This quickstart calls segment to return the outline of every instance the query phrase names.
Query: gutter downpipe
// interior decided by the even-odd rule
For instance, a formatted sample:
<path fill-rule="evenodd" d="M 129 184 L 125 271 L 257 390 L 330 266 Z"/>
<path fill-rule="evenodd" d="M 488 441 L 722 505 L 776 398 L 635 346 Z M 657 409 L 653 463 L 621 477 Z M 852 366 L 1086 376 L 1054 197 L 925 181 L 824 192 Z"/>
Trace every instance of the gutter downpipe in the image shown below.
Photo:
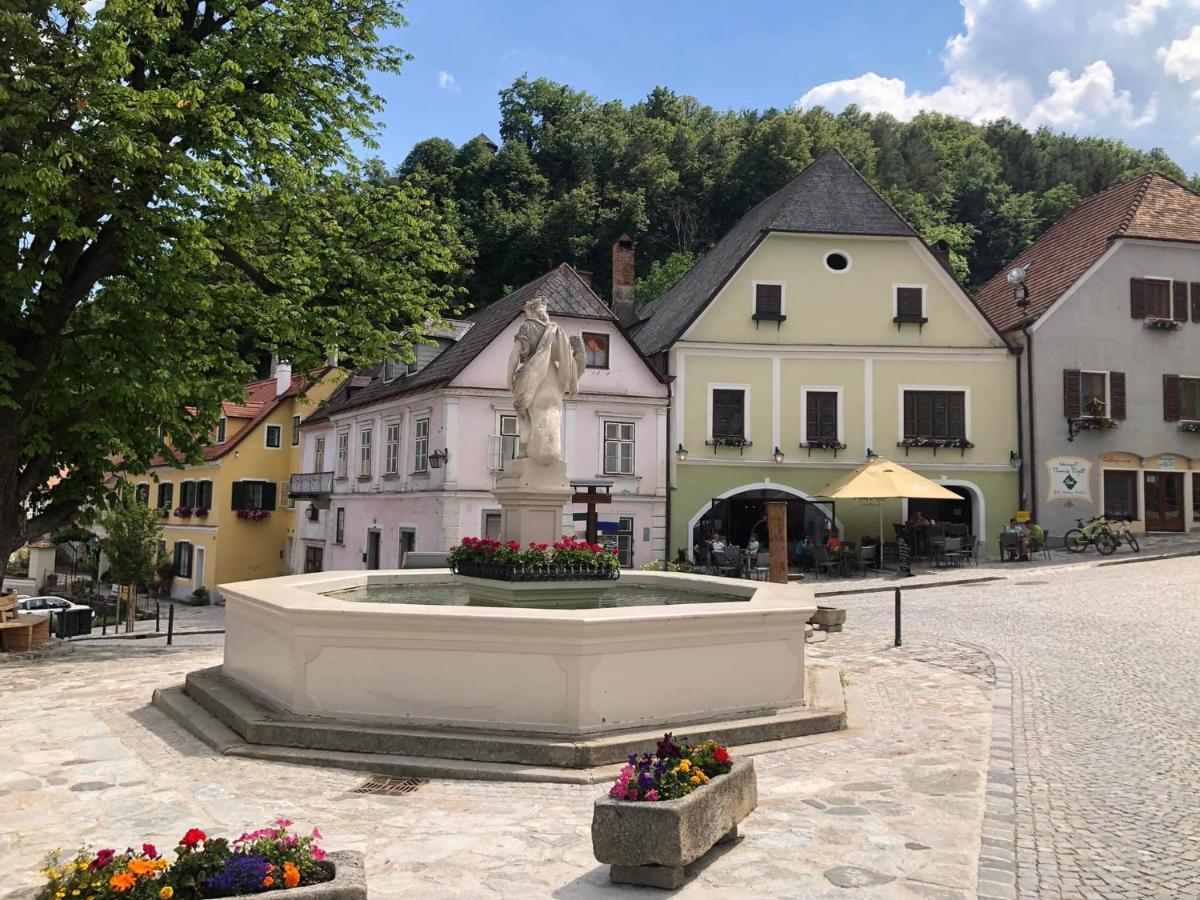
<path fill-rule="evenodd" d="M 674 451 L 670 446 L 673 436 L 672 427 L 674 395 L 673 387 L 674 383 L 674 375 L 666 374 L 666 382 L 668 389 L 668 402 L 666 419 L 665 498 L 664 516 L 665 520 L 664 551 L 664 568 L 671 560 L 672 493 L 674 489 L 672 476 Z M 669 355 L 664 352 L 663 357 L 663 368 L 664 374 L 669 365 Z"/>
<path fill-rule="evenodd" d="M 1025 319 L 1021 327 L 1026 339 L 1027 387 L 1029 400 L 1028 405 L 1029 416 L 1028 427 L 1030 452 L 1029 456 L 1030 514 L 1033 521 L 1037 522 L 1037 482 L 1036 478 L 1037 462 L 1034 411 L 1033 407 L 1034 395 L 1033 338 L 1030 328 L 1033 320 Z"/>
<path fill-rule="evenodd" d="M 1022 391 L 1022 379 L 1021 364 L 1025 346 L 1020 345 L 1013 348 L 1012 352 L 1016 358 L 1015 372 L 1016 378 L 1016 409 L 1018 434 L 1017 451 L 1021 459 L 1018 469 L 1018 502 L 1017 509 L 1024 509 L 1026 496 L 1025 489 L 1025 475 L 1026 467 Z"/>

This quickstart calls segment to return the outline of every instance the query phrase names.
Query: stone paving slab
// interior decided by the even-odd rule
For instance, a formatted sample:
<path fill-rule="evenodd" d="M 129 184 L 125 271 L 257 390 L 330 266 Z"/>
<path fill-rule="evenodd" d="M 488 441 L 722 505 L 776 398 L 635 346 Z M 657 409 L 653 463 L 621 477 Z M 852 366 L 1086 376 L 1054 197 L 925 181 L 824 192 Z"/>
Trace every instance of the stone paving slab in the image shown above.
<path fill-rule="evenodd" d="M 590 817 L 598 786 L 431 781 L 412 794 L 390 797 L 350 793 L 363 775 L 219 756 L 147 704 L 153 687 L 178 683 L 187 671 L 220 662 L 218 649 L 137 650 L 81 645 L 64 657 L 3 666 L 4 690 L 0 694 L 0 755 L 13 762 L 0 777 L 0 898 L 29 897 L 41 857 L 52 848 L 85 840 L 118 847 L 143 838 L 168 846 L 189 826 L 234 834 L 282 815 L 322 827 L 331 848 L 363 850 L 373 897 L 601 897 L 635 889 L 615 887 L 590 852 Z M 679 897 L 966 898 L 975 893 L 992 718 L 992 685 L 979 652 L 916 641 L 899 652 L 889 649 L 884 635 L 847 632 L 811 649 L 813 655 L 838 662 L 861 706 L 848 736 L 758 756 L 759 809 L 743 822 L 741 840 L 711 855 Z"/>

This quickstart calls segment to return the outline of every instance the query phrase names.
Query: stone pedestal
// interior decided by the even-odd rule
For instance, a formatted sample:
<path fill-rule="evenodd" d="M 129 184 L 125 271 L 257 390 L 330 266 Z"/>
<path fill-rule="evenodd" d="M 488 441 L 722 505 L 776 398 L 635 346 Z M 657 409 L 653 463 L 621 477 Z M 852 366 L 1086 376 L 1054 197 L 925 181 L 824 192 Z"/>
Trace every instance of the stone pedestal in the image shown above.
<path fill-rule="evenodd" d="M 563 522 L 564 510 L 572 494 L 566 471 L 566 462 L 561 460 L 547 467 L 523 458 L 507 462 L 505 471 L 497 477 L 494 492 L 501 506 L 501 539 L 505 541 L 517 541 L 523 548 L 531 542 L 552 544 L 563 536 Z"/>

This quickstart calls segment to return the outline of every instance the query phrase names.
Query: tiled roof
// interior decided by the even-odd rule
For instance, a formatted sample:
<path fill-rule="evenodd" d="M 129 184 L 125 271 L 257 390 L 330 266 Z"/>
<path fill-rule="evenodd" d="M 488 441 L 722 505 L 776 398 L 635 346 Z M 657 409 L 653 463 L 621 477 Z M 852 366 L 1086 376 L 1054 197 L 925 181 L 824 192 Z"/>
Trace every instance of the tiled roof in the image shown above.
<path fill-rule="evenodd" d="M 634 338 L 644 353 L 651 355 L 665 349 L 683 333 L 768 232 L 781 232 L 908 237 L 918 235 L 838 151 L 831 149 L 779 190 L 752 208 L 725 234 L 669 292 L 640 311 Z"/>
<path fill-rule="evenodd" d="M 1026 317 L 1036 318 L 1045 312 L 1107 251 L 1113 240 L 1122 237 L 1200 243 L 1200 195 L 1158 173 L 1150 172 L 1086 199 L 980 289 L 975 296 L 976 302 L 1001 331 L 1014 331 Z M 1029 268 L 1027 280 L 1030 301 L 1027 312 L 1023 313 L 1015 306 L 1012 287 L 1005 279 L 1011 268 L 1027 264 Z"/>
<path fill-rule="evenodd" d="M 586 284 L 570 266 L 564 263 L 492 304 L 477 311 L 467 319 L 471 326 L 460 338 L 419 371 L 385 382 L 379 373 L 375 375 L 367 386 L 350 390 L 344 384 L 323 408 L 308 418 L 306 425 L 327 419 L 331 414 L 446 383 L 454 378 L 492 342 L 521 312 L 526 302 L 535 296 L 544 297 L 551 315 L 616 321 L 614 314 Z"/>

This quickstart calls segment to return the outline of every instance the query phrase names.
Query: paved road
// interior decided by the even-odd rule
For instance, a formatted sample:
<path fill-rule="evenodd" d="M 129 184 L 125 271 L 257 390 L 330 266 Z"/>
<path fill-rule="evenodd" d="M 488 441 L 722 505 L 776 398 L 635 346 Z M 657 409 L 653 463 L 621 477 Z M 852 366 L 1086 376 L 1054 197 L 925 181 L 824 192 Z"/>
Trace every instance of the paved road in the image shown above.
<path fill-rule="evenodd" d="M 1017 884 L 1021 897 L 1200 897 L 1200 587 L 1200 560 L 1195 557 L 1106 567 L 1084 566 L 1033 571 L 1006 582 L 915 591 L 904 596 L 905 629 L 982 644 L 1001 653 L 1012 667 L 1014 771 L 1018 837 Z M 891 628 L 892 596 L 876 595 L 839 598 L 851 612 L 847 628 Z"/>

